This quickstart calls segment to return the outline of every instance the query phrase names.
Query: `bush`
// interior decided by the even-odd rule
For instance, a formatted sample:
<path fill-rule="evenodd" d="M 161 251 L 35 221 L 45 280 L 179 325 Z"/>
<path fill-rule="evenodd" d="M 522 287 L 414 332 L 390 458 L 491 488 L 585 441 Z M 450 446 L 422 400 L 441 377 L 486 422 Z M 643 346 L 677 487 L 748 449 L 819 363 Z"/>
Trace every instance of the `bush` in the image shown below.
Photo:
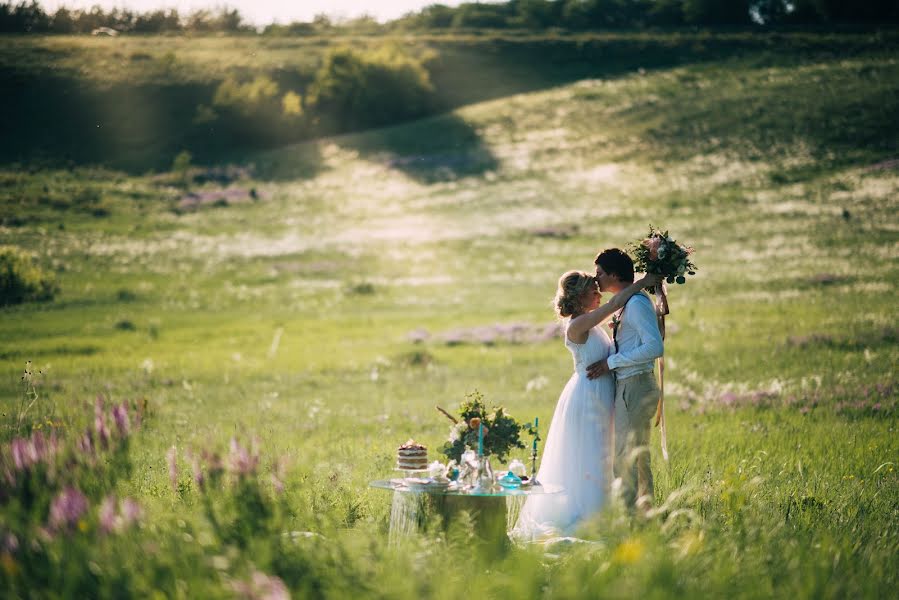
<path fill-rule="evenodd" d="M 308 96 L 309 104 L 328 127 L 340 131 L 379 126 L 427 115 L 434 106 L 434 88 L 424 64 L 430 57 L 426 56 L 420 59 L 409 57 L 393 47 L 385 47 L 369 53 L 362 53 L 350 48 L 337 48 L 327 55 L 312 84 Z"/>
<path fill-rule="evenodd" d="M 274 79 L 267 75 L 259 75 L 249 81 L 229 74 L 218 86 L 212 100 L 212 107 L 199 106 L 195 122 L 200 123 L 221 119 L 220 124 L 240 142 L 270 144 L 288 141 L 296 138 L 304 124 L 302 96 L 293 90 L 284 91 Z"/>
<path fill-rule="evenodd" d="M 13 246 L 0 246 L 0 306 L 17 304 L 28 301 L 42 301 L 51 300 L 59 292 L 59 288 L 54 279 L 38 267 L 33 264 L 29 254 Z"/>

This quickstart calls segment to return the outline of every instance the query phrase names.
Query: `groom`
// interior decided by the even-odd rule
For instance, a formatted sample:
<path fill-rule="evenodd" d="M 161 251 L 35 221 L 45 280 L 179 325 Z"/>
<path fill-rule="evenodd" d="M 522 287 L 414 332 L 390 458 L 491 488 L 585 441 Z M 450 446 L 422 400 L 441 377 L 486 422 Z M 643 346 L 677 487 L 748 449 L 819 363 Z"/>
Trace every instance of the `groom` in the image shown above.
<path fill-rule="evenodd" d="M 653 478 L 650 466 L 649 447 L 651 424 L 660 396 L 660 392 L 653 370 L 654 360 L 663 354 L 663 343 L 652 301 L 644 292 L 632 296 L 621 312 L 613 330 L 614 349 L 608 358 L 590 365 L 586 371 L 591 380 L 612 371 L 616 377 L 615 420 L 615 450 L 614 475 L 621 480 L 623 498 L 627 507 L 646 509 L 653 501 Z M 619 248 L 603 250 L 595 259 L 596 277 L 600 290 L 617 293 L 634 281 L 634 271 L 632 259 Z"/>

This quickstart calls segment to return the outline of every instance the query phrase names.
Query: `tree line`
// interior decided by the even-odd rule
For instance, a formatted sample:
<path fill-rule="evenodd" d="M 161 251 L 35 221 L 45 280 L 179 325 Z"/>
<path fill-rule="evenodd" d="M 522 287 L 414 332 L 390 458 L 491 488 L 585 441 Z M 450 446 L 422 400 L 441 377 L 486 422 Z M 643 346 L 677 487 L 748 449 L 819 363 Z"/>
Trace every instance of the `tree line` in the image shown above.
<path fill-rule="evenodd" d="M 46 12 L 36 1 L 15 3 L 7 2 L 0 4 L 0 33 L 52 33 L 67 34 L 90 33 L 104 28 L 121 33 L 129 32 L 140 33 L 172 33 L 195 32 L 200 33 L 253 31 L 236 9 L 222 8 L 211 10 L 198 10 L 185 15 L 174 9 L 165 10 L 161 9 L 141 13 L 121 8 L 106 10 L 98 6 L 87 9 L 70 9 L 63 6 L 52 13 Z"/>
<path fill-rule="evenodd" d="M 477 29 L 496 29 L 537 30 L 558 29 L 571 31 L 696 26 L 724 26 L 769 27 L 814 25 L 827 26 L 850 24 L 899 24 L 899 1 L 890 0 L 510 0 L 504 3 L 464 3 L 456 7 L 434 4 L 386 23 L 380 23 L 370 17 L 335 20 L 321 14 L 310 21 L 267 25 L 260 32 L 272 35 L 322 35 L 346 33 L 387 33 L 393 31 L 455 31 Z M 236 9 L 197 10 L 185 15 L 174 9 L 139 12 L 121 8 L 106 10 L 98 6 L 83 10 L 61 7 L 51 14 L 34 1 L 17 3 L 7 2 L 0 4 L 0 33 L 89 33 L 106 28 L 120 32 L 149 33 L 167 33 L 256 32 L 256 28 L 247 23 Z"/>

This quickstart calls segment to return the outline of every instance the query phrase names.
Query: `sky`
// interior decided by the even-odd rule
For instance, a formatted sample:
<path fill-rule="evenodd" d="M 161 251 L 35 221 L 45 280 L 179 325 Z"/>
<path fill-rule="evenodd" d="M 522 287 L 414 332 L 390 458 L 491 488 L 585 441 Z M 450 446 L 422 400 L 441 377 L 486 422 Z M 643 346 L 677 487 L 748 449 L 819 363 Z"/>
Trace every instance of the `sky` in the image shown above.
<path fill-rule="evenodd" d="M 371 0 L 367 2 L 358 0 L 229 0 L 225 1 L 209 0 L 39 0 L 39 4 L 47 11 L 53 13 L 60 5 L 72 9 L 86 9 L 98 5 L 105 9 L 126 8 L 138 12 L 147 12 L 151 10 L 174 8 L 181 13 L 189 13 L 197 9 L 224 6 L 237 9 L 247 22 L 257 25 L 266 25 L 274 22 L 285 23 L 296 21 L 311 21 L 315 15 L 324 13 L 330 16 L 350 18 L 367 14 L 382 22 L 399 17 L 408 12 L 418 10 L 428 5 L 438 3 L 453 6 L 460 4 L 464 0 Z"/>

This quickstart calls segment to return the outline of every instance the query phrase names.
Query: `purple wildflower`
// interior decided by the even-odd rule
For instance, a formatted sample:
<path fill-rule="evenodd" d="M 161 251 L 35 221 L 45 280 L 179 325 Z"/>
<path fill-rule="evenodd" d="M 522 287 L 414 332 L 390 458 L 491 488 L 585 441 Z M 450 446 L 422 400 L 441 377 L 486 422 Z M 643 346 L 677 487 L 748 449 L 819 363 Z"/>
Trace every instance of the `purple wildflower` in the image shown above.
<path fill-rule="evenodd" d="M 112 413 L 119 435 L 123 438 L 128 436 L 130 429 L 130 421 L 126 404 L 124 402 L 113 407 Z"/>
<path fill-rule="evenodd" d="M 99 512 L 100 528 L 105 533 L 111 533 L 115 531 L 120 531 L 124 528 L 137 522 L 142 517 L 142 510 L 139 504 L 134 500 L 130 498 L 122 499 L 119 503 L 117 513 L 115 497 L 111 495 L 105 498 L 102 504 Z"/>
<path fill-rule="evenodd" d="M 138 502 L 131 498 L 126 498 L 120 501 L 120 508 L 122 523 L 125 526 L 135 523 L 142 517 L 143 511 Z"/>
<path fill-rule="evenodd" d="M 258 571 L 254 571 L 250 582 L 237 582 L 233 583 L 234 589 L 244 598 L 251 600 L 289 600 L 290 596 L 288 589 L 282 580 L 275 576 L 270 576 Z"/>
<path fill-rule="evenodd" d="M 110 533 L 116 528 L 117 522 L 115 508 L 115 497 L 109 494 L 103 501 L 99 510 L 99 517 L 100 529 L 105 533 Z"/>
<path fill-rule="evenodd" d="M 95 416 L 94 423 L 94 427 L 96 431 L 100 445 L 105 449 L 109 447 L 110 434 L 106 420 L 105 407 L 105 403 L 102 395 L 98 395 L 95 403 L 94 410 Z"/>
<path fill-rule="evenodd" d="M 19 471 L 24 470 L 28 465 L 28 441 L 23 438 L 17 438 L 19 437 L 13 439 L 10 446 L 13 460 L 16 470 Z"/>
<path fill-rule="evenodd" d="M 170 479 L 173 490 L 177 490 L 178 478 L 177 451 L 176 447 L 173 445 L 167 453 L 167 459 Z"/>
<path fill-rule="evenodd" d="M 99 442 L 104 449 L 108 448 L 109 445 L 110 433 L 106 424 L 106 417 L 101 413 L 95 416 L 94 426 L 96 431 Z"/>
<path fill-rule="evenodd" d="M 419 328 L 412 331 L 407 334 L 407 339 L 414 343 L 420 343 L 428 339 L 430 336 L 429 332 L 423 328 Z"/>
<path fill-rule="evenodd" d="M 70 528 L 74 527 L 78 520 L 88 510 L 88 499 L 77 489 L 70 486 L 63 490 L 53 501 L 50 508 L 49 522 L 52 529 L 57 530 L 64 528 Z"/>
<path fill-rule="evenodd" d="M 252 452 L 240 445 L 235 438 L 231 438 L 230 444 L 229 467 L 232 473 L 236 474 L 242 477 L 255 473 L 259 460 L 258 452 Z"/>
<path fill-rule="evenodd" d="M 85 455 L 92 457 L 94 453 L 93 435 L 90 429 L 87 429 L 83 435 L 78 440 L 76 444 L 78 451 Z"/>
<path fill-rule="evenodd" d="M 276 492 L 283 493 L 285 486 L 286 473 L 288 464 L 288 459 L 286 456 L 282 456 L 276 460 L 272 466 L 271 482 Z"/>
<path fill-rule="evenodd" d="M 41 461 L 45 457 L 47 449 L 47 444 L 44 436 L 41 431 L 36 431 L 32 433 L 31 439 L 27 447 L 29 460 L 31 464 L 35 464 Z"/>
<path fill-rule="evenodd" d="M 200 490 L 205 489 L 205 475 L 202 469 L 202 467 L 198 458 L 193 452 L 187 451 L 185 454 L 185 458 L 191 463 L 192 476 L 194 481 Z"/>

